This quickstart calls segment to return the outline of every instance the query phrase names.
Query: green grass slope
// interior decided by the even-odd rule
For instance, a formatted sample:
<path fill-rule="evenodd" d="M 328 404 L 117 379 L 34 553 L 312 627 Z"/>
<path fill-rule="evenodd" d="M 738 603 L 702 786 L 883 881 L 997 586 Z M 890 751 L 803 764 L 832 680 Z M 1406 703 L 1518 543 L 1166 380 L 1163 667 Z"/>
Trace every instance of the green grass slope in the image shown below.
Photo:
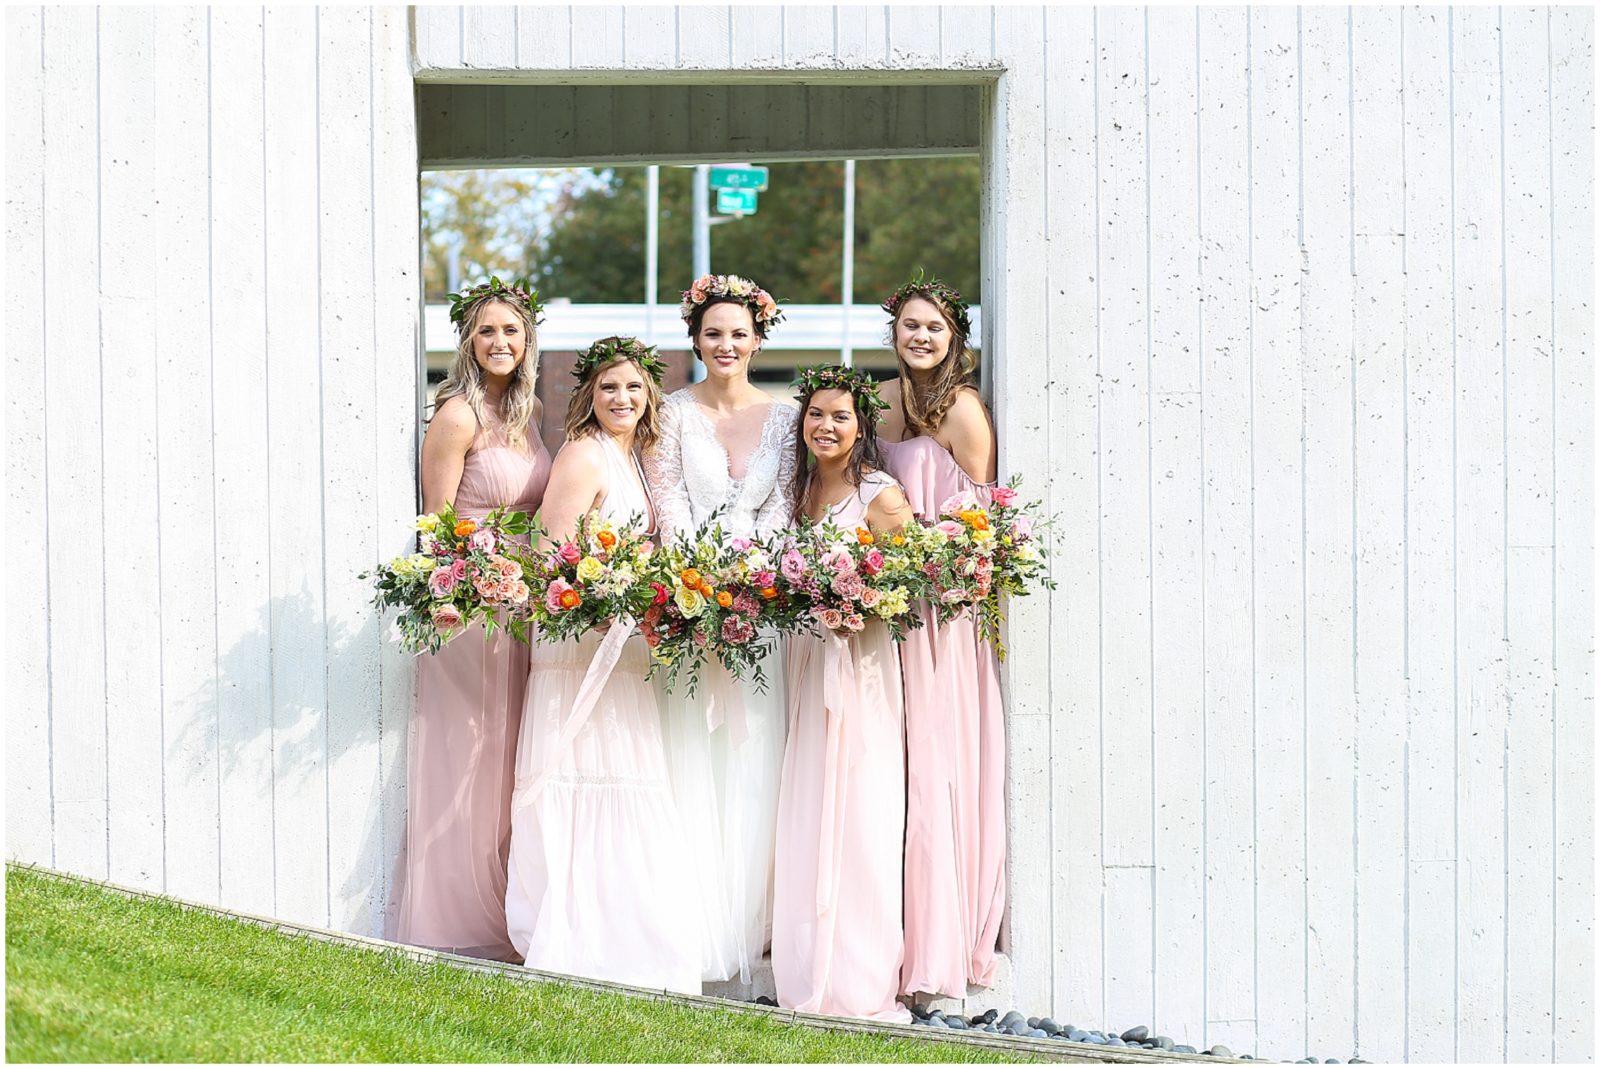
<path fill-rule="evenodd" d="M 869 1035 L 828 1033 L 792 1025 L 766 1015 L 691 1007 L 550 983 L 525 983 L 374 951 L 324 943 L 154 901 L 134 898 L 10 865 L 6 877 L 6 1057 L 10 1062 L 101 1061 L 234 1062 L 969 1062 L 1015 1060 L 971 1047 Z"/>

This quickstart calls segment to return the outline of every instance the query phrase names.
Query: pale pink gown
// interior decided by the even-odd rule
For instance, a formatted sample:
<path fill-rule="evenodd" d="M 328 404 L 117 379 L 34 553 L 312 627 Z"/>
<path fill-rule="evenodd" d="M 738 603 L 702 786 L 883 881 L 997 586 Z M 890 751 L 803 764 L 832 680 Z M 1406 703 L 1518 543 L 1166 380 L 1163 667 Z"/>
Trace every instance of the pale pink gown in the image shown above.
<path fill-rule="evenodd" d="M 529 648 L 500 630 L 489 640 L 476 625 L 448 642 L 438 653 L 418 657 L 418 696 L 409 739 L 408 819 L 398 907 L 391 918 L 389 936 L 396 941 L 484 958 L 517 960 L 506 930 L 504 905 L 513 769 L 529 664 Z M 511 446 L 499 430 L 480 429 L 468 454 L 454 503 L 458 517 L 480 519 L 497 506 L 511 506 L 533 514 L 540 506 L 552 460 L 535 432 L 521 448 Z"/>
<path fill-rule="evenodd" d="M 969 614 L 935 628 L 926 604 L 922 606 L 925 627 L 909 633 L 901 648 L 906 716 L 905 954 L 899 990 L 965 997 L 968 985 L 991 986 L 995 979 L 996 943 L 1005 902 L 1005 727 L 996 656 Z M 942 445 L 929 436 L 919 436 L 900 442 L 879 441 L 886 468 L 902 484 L 912 509 L 922 518 L 935 520 L 941 503 L 959 491 L 969 491 L 987 505 L 993 485 L 975 483 Z"/>
<path fill-rule="evenodd" d="M 904 804 L 903 725 L 900 667 L 896 645 L 882 621 L 870 621 L 864 631 L 850 637 L 795 635 L 788 642 L 785 672 L 788 726 L 778 810 L 771 962 L 779 1005 L 797 1010 L 906 1023 L 909 1011 L 896 1001 L 901 961 L 901 856 Z M 868 502 L 895 481 L 883 472 L 872 472 L 855 494 L 830 509 L 831 519 L 848 529 L 864 523 Z"/>
<path fill-rule="evenodd" d="M 671 789 L 655 688 L 646 678 L 651 657 L 640 633 L 617 624 L 609 634 L 622 641 L 618 660 L 584 720 L 578 700 L 592 660 L 606 638 L 594 631 L 566 642 L 541 642 L 533 649 L 521 740 L 517 748 L 505 917 L 511 940 L 529 968 L 698 995 L 702 988 L 699 913 L 683 830 Z M 597 514 L 620 525 L 637 516 L 649 524 L 651 509 L 636 459 L 624 456 L 614 440 L 604 436 L 607 487 Z"/>

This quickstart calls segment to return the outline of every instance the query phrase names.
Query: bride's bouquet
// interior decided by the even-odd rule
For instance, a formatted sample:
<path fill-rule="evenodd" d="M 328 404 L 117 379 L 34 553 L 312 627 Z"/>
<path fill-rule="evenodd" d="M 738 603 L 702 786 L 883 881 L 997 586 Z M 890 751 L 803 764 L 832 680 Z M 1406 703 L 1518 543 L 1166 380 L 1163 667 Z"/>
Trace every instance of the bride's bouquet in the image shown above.
<path fill-rule="evenodd" d="M 652 601 L 652 587 L 643 579 L 657 547 L 640 532 L 638 523 L 617 524 L 589 513 L 580 519 L 577 533 L 570 539 L 554 543 L 546 554 L 529 562 L 535 596 L 529 599 L 525 614 L 537 624 L 541 641 L 565 641 L 621 619 L 640 620 Z"/>
<path fill-rule="evenodd" d="M 682 682 L 691 696 L 698 685 L 701 666 L 714 658 L 737 679 L 753 681 L 759 689 L 767 685 L 761 662 L 771 649 L 776 630 L 794 630 L 795 604 L 780 585 L 774 561 L 766 547 L 752 538 L 727 538 L 717 523 L 706 523 L 687 539 L 664 546 L 655 556 L 650 573 L 651 602 L 639 625 L 658 668 L 666 673 L 668 688 L 676 691 Z"/>
<path fill-rule="evenodd" d="M 991 493 L 992 504 L 984 507 L 971 492 L 960 492 L 942 502 L 938 521 L 908 526 L 906 535 L 911 552 L 930 587 L 928 595 L 937 623 L 941 624 L 970 609 L 976 613 L 980 632 L 1003 661 L 1006 651 L 1000 635 L 1002 596 L 1023 596 L 1038 588 L 1053 589 L 1055 584 L 1047 575 L 1047 551 L 1038 534 L 1048 523 L 1037 518 L 1039 502 L 1018 503 L 1018 479 L 1014 476 L 1009 484 L 995 487 Z"/>
<path fill-rule="evenodd" d="M 830 522 L 821 525 L 804 520 L 800 528 L 790 533 L 779 554 L 779 576 L 791 599 L 801 608 L 799 623 L 846 636 L 862 632 L 870 619 L 882 620 L 897 641 L 908 631 L 921 626 L 920 618 L 912 611 L 911 603 L 926 594 L 927 582 L 914 566 L 905 534 L 881 536 L 863 526 L 847 531 Z"/>
<path fill-rule="evenodd" d="M 357 577 L 375 581 L 374 603 L 381 609 L 399 608 L 395 629 L 400 644 L 411 653 L 435 652 L 475 622 L 481 623 L 487 635 L 502 626 L 519 641 L 526 641 L 526 624 L 521 612 L 531 594 L 519 556 L 522 548 L 510 540 L 529 531 L 529 519 L 524 512 L 497 508 L 481 520 L 459 518 L 448 503 L 439 512 L 420 515 L 416 521 L 420 551 L 393 560 Z"/>

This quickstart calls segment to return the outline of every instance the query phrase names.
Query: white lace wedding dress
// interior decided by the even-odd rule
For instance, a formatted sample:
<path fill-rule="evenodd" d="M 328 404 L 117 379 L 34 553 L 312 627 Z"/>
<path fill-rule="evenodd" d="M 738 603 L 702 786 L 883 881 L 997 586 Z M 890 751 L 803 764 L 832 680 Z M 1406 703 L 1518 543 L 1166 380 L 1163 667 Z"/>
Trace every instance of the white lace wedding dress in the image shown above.
<path fill-rule="evenodd" d="M 752 967 L 760 962 L 771 936 L 771 880 L 779 779 L 784 749 L 783 651 L 780 640 L 764 663 L 766 692 L 736 681 L 716 663 L 704 667 L 695 697 L 661 692 L 662 720 L 673 792 L 687 833 L 702 913 L 702 979 L 750 981 Z M 719 428 L 686 388 L 669 396 L 662 407 L 660 441 L 644 462 L 662 540 L 687 537 L 716 514 L 727 537 L 764 537 L 790 526 L 797 409 L 785 401 L 771 403 L 755 435 L 754 413 L 735 413 Z M 730 732 L 741 713 L 747 737 L 737 746 L 730 743 Z"/>

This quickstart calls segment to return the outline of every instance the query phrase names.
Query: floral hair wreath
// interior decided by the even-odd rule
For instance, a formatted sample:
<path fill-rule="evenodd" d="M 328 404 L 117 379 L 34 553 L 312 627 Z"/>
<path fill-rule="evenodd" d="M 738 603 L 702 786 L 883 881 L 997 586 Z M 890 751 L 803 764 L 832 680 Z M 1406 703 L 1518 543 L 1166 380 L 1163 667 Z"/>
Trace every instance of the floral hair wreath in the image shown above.
<path fill-rule="evenodd" d="M 578 354 L 578 360 L 572 375 L 581 382 L 587 379 L 598 369 L 616 360 L 635 360 L 659 387 L 663 379 L 665 364 L 655 347 L 646 345 L 635 337 L 614 337 L 599 340 Z"/>
<path fill-rule="evenodd" d="M 450 318 L 458 331 L 463 329 L 472 308 L 486 298 L 497 297 L 519 304 L 528 309 L 536 327 L 542 322 L 543 306 L 539 300 L 537 291 L 527 278 L 517 278 L 508 285 L 492 275 L 488 281 L 456 293 L 447 294 L 451 301 Z"/>
<path fill-rule="evenodd" d="M 924 294 L 933 296 L 949 308 L 957 327 L 963 336 L 970 337 L 971 329 L 969 314 L 969 305 L 956 290 L 936 277 L 924 277 L 923 271 L 919 268 L 916 275 L 887 298 L 882 305 L 883 310 L 892 317 L 897 317 L 905 301 L 912 296 Z"/>
<path fill-rule="evenodd" d="M 749 308 L 755 321 L 768 328 L 782 321 L 784 314 L 773 297 L 751 280 L 735 275 L 719 275 L 707 274 L 695 280 L 689 289 L 683 292 L 679 315 L 686 322 L 690 321 L 696 307 L 714 298 L 729 297 L 736 299 Z"/>
<path fill-rule="evenodd" d="M 878 413 L 889 408 L 889 404 L 879 394 L 875 380 L 860 370 L 839 365 L 825 365 L 803 369 L 793 384 L 800 391 L 796 399 L 803 402 L 816 392 L 835 389 L 850 391 L 858 408 L 865 413 L 869 421 L 875 422 Z"/>

